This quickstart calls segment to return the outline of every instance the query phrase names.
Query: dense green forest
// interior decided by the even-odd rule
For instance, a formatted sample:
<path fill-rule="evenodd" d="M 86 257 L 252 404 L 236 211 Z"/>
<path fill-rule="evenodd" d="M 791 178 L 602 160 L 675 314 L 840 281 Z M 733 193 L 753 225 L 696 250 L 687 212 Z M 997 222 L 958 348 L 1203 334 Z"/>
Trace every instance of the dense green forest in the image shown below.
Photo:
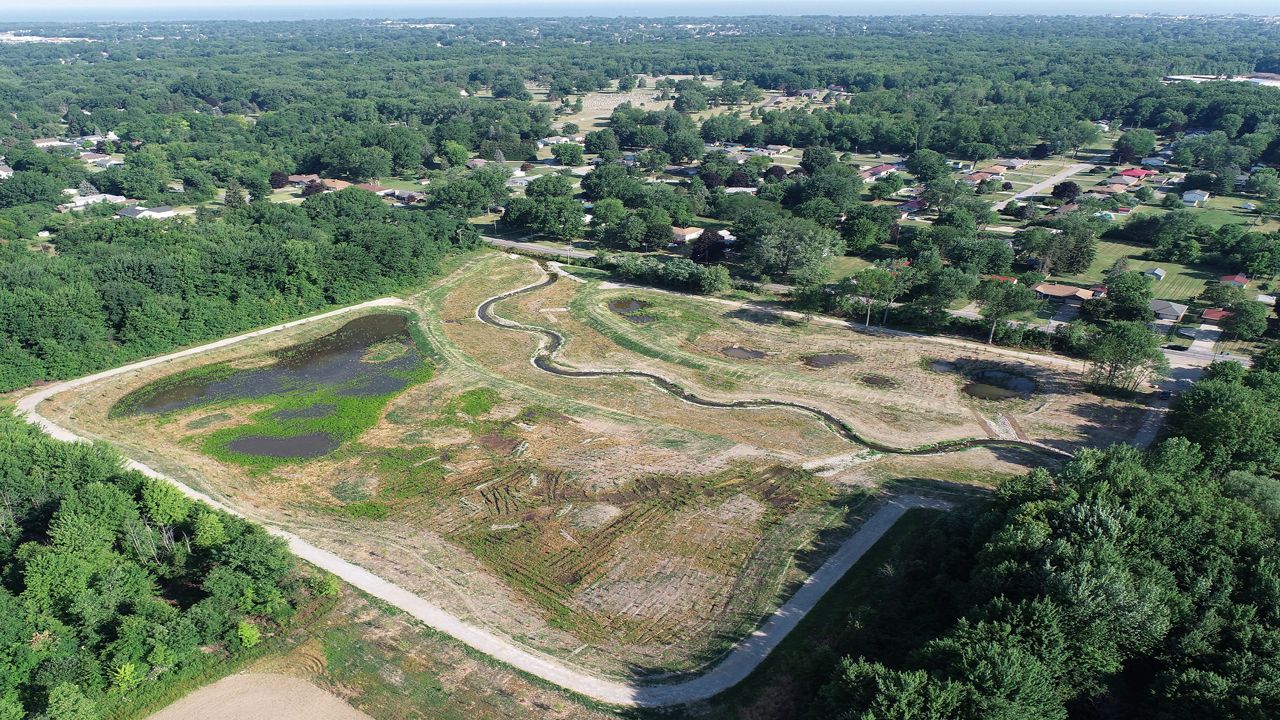
<path fill-rule="evenodd" d="M 72 377 L 135 358 L 307 314 L 333 304 L 347 304 L 404 287 L 432 274 L 444 253 L 475 243 L 475 229 L 443 213 L 390 208 L 373 194 L 351 189 L 307 198 L 300 206 L 253 202 L 220 218 L 199 218 L 189 223 L 158 223 L 145 220 L 90 219 L 65 227 L 59 234 L 57 256 L 38 255 L 16 244 L 0 247 L 0 389 L 18 388 L 38 379 Z"/>
<path fill-rule="evenodd" d="M 0 612 L 0 719 L 88 720 L 151 699 L 164 699 L 167 686 L 218 669 L 288 626 L 307 596 L 337 592 L 333 583 L 305 584 L 284 544 L 259 527 L 191 501 L 172 486 L 122 469 L 119 458 L 106 447 L 56 441 L 10 415 L 0 416 Z"/>
<path fill-rule="evenodd" d="M 909 309 L 885 320 L 933 331 L 953 323 L 943 310 L 955 301 L 991 293 L 979 282 L 984 274 L 1008 274 L 1034 260 L 1066 270 L 1088 267 L 1103 226 L 1084 217 L 1036 221 L 1064 235 L 1039 235 L 1013 252 L 983 229 L 995 219 L 984 192 L 952 183 L 942 154 L 979 160 L 1001 153 L 1069 153 L 1097 134 L 1088 121 L 1106 120 L 1140 128 L 1125 147 L 1142 149 L 1152 132 L 1171 139 L 1192 128 L 1211 132 L 1178 149 L 1207 184 L 1224 183 L 1252 162 L 1277 160 L 1280 112 L 1275 90 L 1246 83 L 1161 84 L 1166 72 L 1239 72 L 1280 68 L 1274 27 L 1248 19 L 1189 22 L 1164 18 L 747 18 L 705 22 L 565 19 L 460 21 L 446 24 L 303 22 L 29 26 L 24 30 L 91 39 L 87 42 L 0 46 L 0 150 L 15 173 L 0 190 L 0 390 L 81 373 L 146 354 L 402 287 L 429 272 L 442 251 L 475 241 L 465 219 L 507 199 L 506 167 L 463 168 L 468 158 L 532 160 L 538 139 L 564 130 L 556 116 L 614 80 L 630 88 L 640 75 L 681 74 L 724 81 L 660 80 L 652 90 L 677 102 L 666 111 L 620 106 L 603 129 L 588 129 L 584 150 L 606 160 L 637 150 L 633 168 L 607 162 L 582 180 L 582 197 L 597 203 L 591 223 L 564 178 L 538 179 L 525 198 L 510 199 L 506 224 L 566 239 L 583 235 L 622 251 L 661 249 L 670 228 L 705 216 L 730 226 L 742 245 L 735 273 L 809 286 L 798 295 L 802 306 L 855 316 L 847 286 L 824 289 L 823 257 L 862 254 L 892 240 L 899 256 L 883 262 L 894 283 L 869 273 L 854 280 Z M 1273 272 L 1280 261 L 1280 235 L 1211 232 L 1191 222 L 1154 228 L 1142 238 L 1171 260 L 1219 259 L 1225 271 Z M 352 180 L 431 175 L 424 206 L 392 210 L 377 203 L 308 199 L 302 209 L 264 205 L 292 172 Z M 900 176 L 866 184 L 840 155 L 850 150 L 913 153 L 909 169 L 940 216 L 932 228 L 901 232 L 892 210 L 863 202 L 863 192 L 883 198 L 902 186 Z M 107 220 L 108 209 L 54 215 L 67 190 L 111 193 L 155 205 L 205 205 L 225 193 L 226 203 L 165 227 Z M 687 263 L 628 260 L 617 266 L 624 275 L 706 292 L 724 289 L 723 246 L 708 235 Z M 753 109 L 750 119 L 724 113 L 696 122 L 698 110 L 831 86 L 849 90 L 833 102 L 809 108 Z M 789 172 L 761 157 L 737 166 L 703 144 L 726 141 L 806 147 L 803 166 Z M 998 322 L 1025 298 L 1000 298 L 992 307 L 992 341 L 1070 349 L 1084 344 L 1080 334 L 1056 339 Z M 123 164 L 93 173 L 67 150 L 40 150 L 29 142 L 42 137 L 90 138 L 83 145 L 123 158 Z M 697 175 L 680 184 L 646 182 L 643 173 L 698 160 Z M 41 231 L 51 232 L 53 254 L 29 252 Z M 1005 212 L 1024 221 L 1037 210 L 1014 203 Z M 533 101 L 526 82 L 548 88 L 547 101 Z M 725 192 L 758 184 L 758 196 Z M 958 330 L 986 337 L 981 323 Z M 1134 200 L 1120 195 L 1100 210 Z"/>

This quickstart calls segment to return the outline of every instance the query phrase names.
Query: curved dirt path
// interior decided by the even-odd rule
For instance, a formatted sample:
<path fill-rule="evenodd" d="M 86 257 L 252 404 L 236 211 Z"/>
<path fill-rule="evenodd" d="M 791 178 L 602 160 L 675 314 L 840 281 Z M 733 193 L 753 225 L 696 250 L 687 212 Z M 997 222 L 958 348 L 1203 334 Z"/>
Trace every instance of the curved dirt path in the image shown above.
<path fill-rule="evenodd" d="M 524 324 L 501 317 L 492 310 L 495 305 L 504 300 L 552 285 L 561 276 L 557 273 L 545 274 L 544 279 L 520 288 L 493 296 L 480 304 L 474 313 L 477 319 L 496 328 L 514 330 L 539 336 L 539 346 L 530 359 L 531 363 L 542 371 L 562 377 L 579 378 L 628 377 L 647 381 L 680 400 L 702 407 L 721 409 L 758 409 L 783 408 L 811 415 L 847 441 L 881 453 L 900 455 L 926 455 L 956 452 L 977 448 L 1012 447 L 1070 457 L 1069 453 L 1036 441 L 1005 437 L 952 440 L 915 448 L 891 446 L 865 438 L 839 417 L 820 408 L 793 401 L 763 398 L 748 400 L 720 401 L 699 396 L 668 378 L 646 371 L 606 369 L 573 370 L 557 364 L 556 356 L 566 343 L 565 337 L 556 331 L 541 326 Z"/>
<path fill-rule="evenodd" d="M 400 609 L 428 626 L 506 664 L 569 691 L 598 701 L 621 706 L 654 707 L 678 705 L 707 699 L 741 682 L 773 651 L 815 605 L 909 508 L 948 509 L 946 501 L 916 496 L 898 496 L 889 499 L 774 613 L 755 631 L 732 648 L 706 672 L 686 680 L 664 684 L 643 684 L 598 677 L 565 661 L 518 645 L 512 640 L 468 624 L 443 609 L 357 565 L 312 544 L 289 531 L 258 521 L 269 533 L 285 540 L 290 550 L 300 558 L 335 575 L 351 585 Z M 21 398 L 16 405 L 19 414 L 55 439 L 70 442 L 87 440 L 38 413 L 39 404 L 50 397 L 108 378 L 231 345 L 259 336 L 365 308 L 400 305 L 403 301 L 397 298 L 383 298 L 141 361 L 81 378 L 47 386 Z M 241 518 L 244 514 L 136 460 L 125 458 L 124 468 L 173 484 L 189 497 Z"/>

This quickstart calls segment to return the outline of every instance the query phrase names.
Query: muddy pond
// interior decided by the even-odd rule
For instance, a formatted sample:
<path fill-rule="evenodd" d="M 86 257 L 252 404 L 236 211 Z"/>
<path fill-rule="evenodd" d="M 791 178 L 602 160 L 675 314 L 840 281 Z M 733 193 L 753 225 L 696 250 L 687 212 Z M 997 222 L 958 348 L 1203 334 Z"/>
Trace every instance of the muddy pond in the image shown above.
<path fill-rule="evenodd" d="M 861 361 L 861 357 L 855 354 L 847 353 L 825 353 L 821 354 L 806 355 L 803 359 L 804 364 L 811 368 L 818 369 L 829 368 Z"/>
<path fill-rule="evenodd" d="M 745 360 L 753 360 L 763 358 L 767 354 L 763 351 L 736 346 L 729 346 L 721 349 L 722 354 L 734 359 Z"/>
<path fill-rule="evenodd" d="M 369 397 L 387 395 L 403 390 L 411 381 L 412 372 L 420 368 L 425 359 L 410 334 L 408 316 L 396 313 L 382 313 L 355 318 L 328 335 L 271 353 L 272 364 L 240 370 L 226 365 L 217 365 L 162 379 L 131 393 L 119 402 L 112 413 L 127 415 L 157 415 L 215 403 L 251 401 L 285 394 L 303 401 L 292 400 L 286 408 L 273 412 L 271 418 L 280 421 L 301 421 L 324 418 L 338 411 L 332 399 L 306 404 L 306 395 L 321 392 L 331 397 Z M 324 432 L 302 432 L 292 435 L 244 435 L 227 442 L 228 451 L 273 458 L 316 457 L 335 450 L 340 440 Z M 407 350 L 385 362 L 376 362 L 365 357 L 372 346 L 399 343 Z"/>
<path fill-rule="evenodd" d="M 962 392 L 979 399 L 990 400 L 1024 399 L 1029 397 L 1037 390 L 1035 381 L 1027 377 L 1000 370 L 983 370 L 969 375 L 970 381 L 962 388 Z"/>
<path fill-rule="evenodd" d="M 650 307 L 651 303 L 641 300 L 630 298 L 625 299 L 617 299 L 609 301 L 607 305 L 610 311 L 622 316 L 629 321 L 635 324 L 648 324 L 656 321 L 657 317 L 641 312 Z"/>

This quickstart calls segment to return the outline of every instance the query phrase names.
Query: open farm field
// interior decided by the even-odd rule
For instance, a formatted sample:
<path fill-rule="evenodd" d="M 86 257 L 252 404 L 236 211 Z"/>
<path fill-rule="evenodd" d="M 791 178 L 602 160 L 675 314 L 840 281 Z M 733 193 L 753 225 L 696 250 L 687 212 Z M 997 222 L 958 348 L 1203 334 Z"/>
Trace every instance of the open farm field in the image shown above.
<path fill-rule="evenodd" d="M 48 400 L 41 412 L 88 437 L 100 438 L 260 521 L 288 529 L 479 626 L 607 677 L 654 678 L 703 668 L 775 610 L 880 503 L 885 480 L 985 484 L 1031 466 L 1057 462 L 1052 452 L 1126 439 L 1143 409 L 1084 393 L 1076 370 L 1029 355 L 1014 358 L 971 344 L 857 332 L 856 327 L 784 319 L 765 308 L 552 275 L 530 259 L 480 251 L 400 307 L 371 308 L 110 378 Z M 991 396 L 992 372 L 1031 384 Z"/>

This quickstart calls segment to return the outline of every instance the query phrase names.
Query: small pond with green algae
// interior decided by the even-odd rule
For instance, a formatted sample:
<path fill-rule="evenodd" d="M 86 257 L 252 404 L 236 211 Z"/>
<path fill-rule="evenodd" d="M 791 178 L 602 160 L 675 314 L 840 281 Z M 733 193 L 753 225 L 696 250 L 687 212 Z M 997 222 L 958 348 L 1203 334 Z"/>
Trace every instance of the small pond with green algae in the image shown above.
<path fill-rule="evenodd" d="M 429 379 L 432 369 L 407 314 L 386 312 L 357 317 L 327 335 L 270 353 L 272 364 L 242 370 L 222 363 L 198 368 L 155 381 L 123 397 L 110 412 L 114 416 L 162 415 L 202 406 L 224 406 L 249 402 L 268 404 L 269 408 L 252 414 L 250 423 L 217 430 L 203 439 L 206 452 L 220 459 L 266 467 L 296 459 L 315 458 L 329 453 L 376 423 L 386 402 L 410 385 Z M 408 348 L 401 356 L 382 362 L 368 358 L 369 349 L 394 342 Z"/>

